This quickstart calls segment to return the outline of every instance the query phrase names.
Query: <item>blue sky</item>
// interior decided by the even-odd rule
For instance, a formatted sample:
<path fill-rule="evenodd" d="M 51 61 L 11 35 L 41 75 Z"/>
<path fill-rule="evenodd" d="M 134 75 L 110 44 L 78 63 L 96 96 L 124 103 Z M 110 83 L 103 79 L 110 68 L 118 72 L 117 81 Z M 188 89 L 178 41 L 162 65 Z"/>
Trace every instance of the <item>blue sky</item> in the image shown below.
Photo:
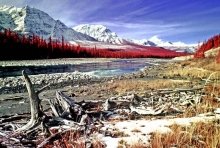
<path fill-rule="evenodd" d="M 23 7 L 28 5 L 41 10 L 47 13 L 56 20 L 60 20 L 61 21 L 71 28 L 77 25 L 86 23 L 93 24 L 101 24 L 107 27 L 114 32 L 116 32 L 119 37 L 134 39 L 148 39 L 155 36 L 165 41 L 169 41 L 173 42 L 180 41 L 189 44 L 198 42 L 198 40 L 202 41 L 220 33 L 220 0 L 0 0 L 0 6 L 5 5 L 13 5 L 19 7 Z"/>

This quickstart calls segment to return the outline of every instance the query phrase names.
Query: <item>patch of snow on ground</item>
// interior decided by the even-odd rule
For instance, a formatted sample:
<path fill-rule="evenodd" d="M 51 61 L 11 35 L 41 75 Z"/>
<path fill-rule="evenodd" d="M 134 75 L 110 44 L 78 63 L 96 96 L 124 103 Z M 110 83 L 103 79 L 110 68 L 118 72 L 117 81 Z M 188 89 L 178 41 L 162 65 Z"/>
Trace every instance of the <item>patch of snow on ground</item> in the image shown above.
<path fill-rule="evenodd" d="M 192 124 L 190 123 L 201 122 L 199 121 L 205 122 L 210 121 L 216 118 L 220 119 L 220 115 L 215 115 L 217 116 L 211 116 L 207 117 L 205 116 L 199 117 L 201 116 L 186 118 L 178 118 L 170 119 L 142 120 L 130 120 L 117 122 L 113 125 L 109 123 L 106 123 L 104 128 L 107 129 L 117 129 L 121 132 L 124 132 L 124 134 L 128 134 L 128 137 L 118 137 L 120 138 L 104 137 L 103 136 L 102 141 L 106 143 L 108 148 L 117 148 L 118 146 L 118 141 L 123 140 L 130 144 L 138 143 L 139 144 L 149 145 L 150 135 L 153 132 L 158 132 L 163 133 L 172 132 L 172 130 L 168 127 L 174 124 L 176 124 L 184 126 L 189 126 Z M 220 109 L 217 109 L 216 112 L 220 112 Z"/>

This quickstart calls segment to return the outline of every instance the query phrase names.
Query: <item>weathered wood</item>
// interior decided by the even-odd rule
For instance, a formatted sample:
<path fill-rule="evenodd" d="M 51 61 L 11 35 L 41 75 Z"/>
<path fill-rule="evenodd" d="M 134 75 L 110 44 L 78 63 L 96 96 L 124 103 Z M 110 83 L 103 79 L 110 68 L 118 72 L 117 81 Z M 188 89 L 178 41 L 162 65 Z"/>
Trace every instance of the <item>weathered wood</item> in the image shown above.
<path fill-rule="evenodd" d="M 49 84 L 45 86 L 36 92 L 37 96 L 38 95 L 43 91 L 49 87 L 50 87 L 50 84 Z"/>
<path fill-rule="evenodd" d="M 60 122 L 60 124 L 68 125 L 68 126 L 72 127 L 72 129 L 81 131 L 84 130 L 85 130 L 85 126 L 83 124 L 75 122 L 71 120 L 69 120 L 59 117 L 53 117 L 53 120 L 55 120 L 59 122 Z"/>
<path fill-rule="evenodd" d="M 79 102 L 75 102 L 80 105 L 84 110 L 89 110 L 95 108 L 100 108 L 102 105 L 104 101 L 83 101 L 85 100 Z"/>
<path fill-rule="evenodd" d="M 105 111 L 110 110 L 116 108 L 122 107 L 126 108 L 130 108 L 129 107 L 133 102 L 134 101 L 122 100 L 113 100 L 115 101 L 107 99 L 103 105 L 103 108 Z"/>
<path fill-rule="evenodd" d="M 21 96 L 14 96 L 16 97 L 6 98 L 2 98 L 1 97 L 0 102 L 12 100 L 20 100 L 25 99 Z"/>
<path fill-rule="evenodd" d="M 60 91 L 56 91 L 56 98 L 60 106 L 62 107 L 63 111 L 67 110 L 69 107 L 74 105 L 75 103 L 75 101 L 70 98 L 64 94 L 64 93 Z"/>
<path fill-rule="evenodd" d="M 4 119 L 3 117 L 0 121 L 0 123 L 2 123 L 9 122 L 22 119 L 25 118 L 27 118 L 27 115 L 14 115 L 16 116 L 12 116 Z"/>
<path fill-rule="evenodd" d="M 24 126 L 16 130 L 17 131 L 27 131 L 38 126 L 41 122 L 41 118 L 43 115 L 42 109 L 40 104 L 41 100 L 39 99 L 38 95 L 35 91 L 31 81 L 30 80 L 30 79 L 24 70 L 23 69 L 22 74 L 23 76 L 25 81 L 29 96 L 31 109 L 31 118 L 29 122 Z"/>
<path fill-rule="evenodd" d="M 54 116 L 58 117 L 59 115 L 59 114 L 56 108 L 54 103 L 50 100 L 48 101 L 49 103 L 51 108 L 54 115 Z"/>
<path fill-rule="evenodd" d="M 122 107 L 129 108 L 129 106 L 134 102 L 130 101 L 122 100 L 117 100 L 119 101 L 114 101 L 115 104 L 116 102 L 116 108 Z"/>
<path fill-rule="evenodd" d="M 86 125 L 84 124 L 89 125 L 93 122 L 92 121 L 87 114 L 84 114 L 81 119 L 80 121 L 80 125 Z"/>
<path fill-rule="evenodd" d="M 168 94 L 175 93 L 186 92 L 190 91 L 188 92 L 194 92 L 204 89 L 200 87 L 201 88 L 194 88 L 182 89 L 178 88 L 174 90 L 172 89 L 160 89 L 156 90 L 159 91 L 156 93 L 161 94 Z"/>

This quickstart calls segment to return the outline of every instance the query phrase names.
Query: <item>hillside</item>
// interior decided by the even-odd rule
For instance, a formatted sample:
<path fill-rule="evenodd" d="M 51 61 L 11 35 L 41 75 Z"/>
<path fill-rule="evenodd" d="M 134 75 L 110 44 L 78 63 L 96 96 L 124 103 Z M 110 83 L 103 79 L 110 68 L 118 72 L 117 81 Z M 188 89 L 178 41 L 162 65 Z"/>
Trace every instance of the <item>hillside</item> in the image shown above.
<path fill-rule="evenodd" d="M 87 35 L 77 32 L 76 31 L 72 29 L 67 27 L 65 24 L 58 20 L 55 20 L 46 13 L 40 10 L 31 7 L 27 5 L 28 6 L 26 6 L 22 8 L 18 8 L 14 6 L 4 6 L 0 7 L 0 27 L 1 31 L 4 31 L 4 29 L 9 29 L 10 27 L 10 30 L 22 35 L 30 35 L 34 34 L 37 36 L 44 37 L 42 38 L 47 39 L 50 37 L 55 40 L 57 39 L 61 41 L 61 37 L 63 36 L 64 37 L 66 41 L 79 40 L 85 40 L 96 41 L 95 39 Z"/>
<path fill-rule="evenodd" d="M 138 47 L 135 49 L 127 49 L 129 48 L 122 49 L 118 49 L 118 45 L 116 49 L 108 48 L 102 48 L 94 46 L 94 48 L 77 45 L 77 46 L 66 43 L 63 36 L 60 44 L 58 41 L 53 42 L 50 36 L 48 43 L 45 39 L 39 38 L 41 37 L 36 35 L 25 37 L 24 34 L 21 38 L 17 33 L 5 29 L 3 33 L 0 32 L 0 45 L 1 49 L 0 60 L 12 60 L 35 59 L 40 59 L 63 58 L 73 58 L 78 57 L 89 58 L 93 57 L 98 58 L 147 58 L 151 57 L 164 58 L 172 58 L 178 56 L 185 55 L 185 53 L 179 53 L 161 48 L 155 47 L 144 48 L 142 47 Z M 130 46 L 133 47 L 135 46 Z"/>
<path fill-rule="evenodd" d="M 204 58 L 209 57 L 211 56 L 215 58 L 217 63 L 220 63 L 220 49 L 219 51 L 220 47 L 219 49 L 220 45 L 220 34 L 218 35 L 216 35 L 210 38 L 206 41 L 205 40 L 202 44 L 194 54 L 194 58 Z"/>

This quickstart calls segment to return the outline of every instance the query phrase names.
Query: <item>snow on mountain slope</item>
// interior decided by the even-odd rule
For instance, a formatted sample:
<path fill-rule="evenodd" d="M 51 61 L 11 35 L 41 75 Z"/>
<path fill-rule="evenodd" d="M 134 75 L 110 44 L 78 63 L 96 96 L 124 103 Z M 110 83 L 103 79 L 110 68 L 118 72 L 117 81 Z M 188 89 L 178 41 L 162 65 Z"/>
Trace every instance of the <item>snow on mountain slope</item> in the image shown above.
<path fill-rule="evenodd" d="M 188 46 L 188 45 L 182 42 L 165 42 L 160 39 L 156 36 L 154 36 L 152 37 L 148 40 L 154 43 L 158 46 L 178 46 L 176 47 L 180 46 L 178 47 Z"/>
<path fill-rule="evenodd" d="M 123 39 L 118 37 L 116 33 L 114 32 L 113 32 L 106 27 L 102 25 L 94 25 L 86 24 L 82 24 L 80 25 L 79 25 L 73 28 L 75 31 L 80 32 L 82 33 L 90 36 L 93 37 L 99 41 L 104 42 L 115 44 L 123 44 Z"/>
<path fill-rule="evenodd" d="M 158 36 L 154 36 L 149 39 L 136 40 L 132 39 L 127 39 L 127 41 L 133 42 L 133 43 L 146 46 L 155 46 L 162 47 L 172 50 L 179 52 L 186 52 L 191 53 L 195 52 L 196 48 L 197 48 L 197 44 L 189 44 L 189 45 L 182 42 L 165 42 L 157 37 Z"/>
<path fill-rule="evenodd" d="M 187 45 L 181 42 L 175 42 L 173 43 L 169 42 L 165 42 L 160 39 L 156 36 L 153 37 L 148 40 L 147 39 L 139 40 L 123 39 L 117 36 L 116 32 L 113 32 L 106 27 L 102 25 L 95 25 L 85 24 L 79 25 L 73 28 L 68 28 L 65 24 L 58 20 L 55 20 L 46 13 L 40 10 L 33 8 L 29 6 L 26 6 L 22 8 L 17 8 L 14 6 L 2 6 L 0 9 L 0 31 L 10 28 L 12 32 L 15 31 L 21 34 L 30 35 L 35 34 L 47 40 L 51 35 L 52 39 L 57 39 L 61 41 L 61 37 L 64 36 L 64 40 L 76 45 L 83 42 L 73 42 L 76 41 L 93 41 L 93 44 L 100 44 L 96 42 L 99 41 L 109 46 L 109 44 L 122 45 L 128 45 L 136 48 L 139 46 L 148 46 L 152 46 L 165 47 L 163 48 L 174 50 L 178 52 L 195 52 L 196 46 Z M 86 42 L 87 44 L 91 42 Z"/>
<path fill-rule="evenodd" d="M 150 41 L 146 39 L 139 40 L 131 39 L 126 39 L 127 41 L 137 44 L 147 46 L 156 46 L 156 44 L 155 43 Z"/>
<path fill-rule="evenodd" d="M 93 37 L 99 41 L 107 43 L 117 44 L 122 45 L 128 45 L 135 44 L 147 46 L 154 46 L 163 47 L 169 49 L 174 50 L 178 52 L 186 52 L 191 53 L 195 51 L 196 50 L 192 47 L 185 44 L 181 42 L 175 42 L 173 43 L 169 42 L 165 42 L 160 39 L 156 36 L 154 36 L 148 40 L 146 39 L 138 40 L 126 39 L 126 40 L 119 37 L 117 35 L 115 32 L 113 32 L 106 27 L 102 25 L 94 25 L 86 24 L 82 24 L 72 28 L 75 30 L 84 34 L 86 34 L 92 37 Z"/>
<path fill-rule="evenodd" d="M 8 29 L 9 28 L 13 31 L 15 31 L 22 34 L 28 35 L 28 34 L 32 35 L 33 33 L 42 37 L 46 39 L 48 39 L 51 35 L 52 39 L 57 39 L 61 40 L 62 35 L 63 35 L 65 40 L 67 41 L 78 40 L 88 40 L 95 41 L 95 39 L 87 35 L 77 32 L 71 28 L 69 28 L 64 24 L 58 20 L 55 20 L 46 13 L 37 9 L 33 8 L 29 6 L 26 6 L 22 8 L 17 8 L 14 6 L 2 6 L 4 7 L 0 7 L 0 29 L 4 28 Z"/>

